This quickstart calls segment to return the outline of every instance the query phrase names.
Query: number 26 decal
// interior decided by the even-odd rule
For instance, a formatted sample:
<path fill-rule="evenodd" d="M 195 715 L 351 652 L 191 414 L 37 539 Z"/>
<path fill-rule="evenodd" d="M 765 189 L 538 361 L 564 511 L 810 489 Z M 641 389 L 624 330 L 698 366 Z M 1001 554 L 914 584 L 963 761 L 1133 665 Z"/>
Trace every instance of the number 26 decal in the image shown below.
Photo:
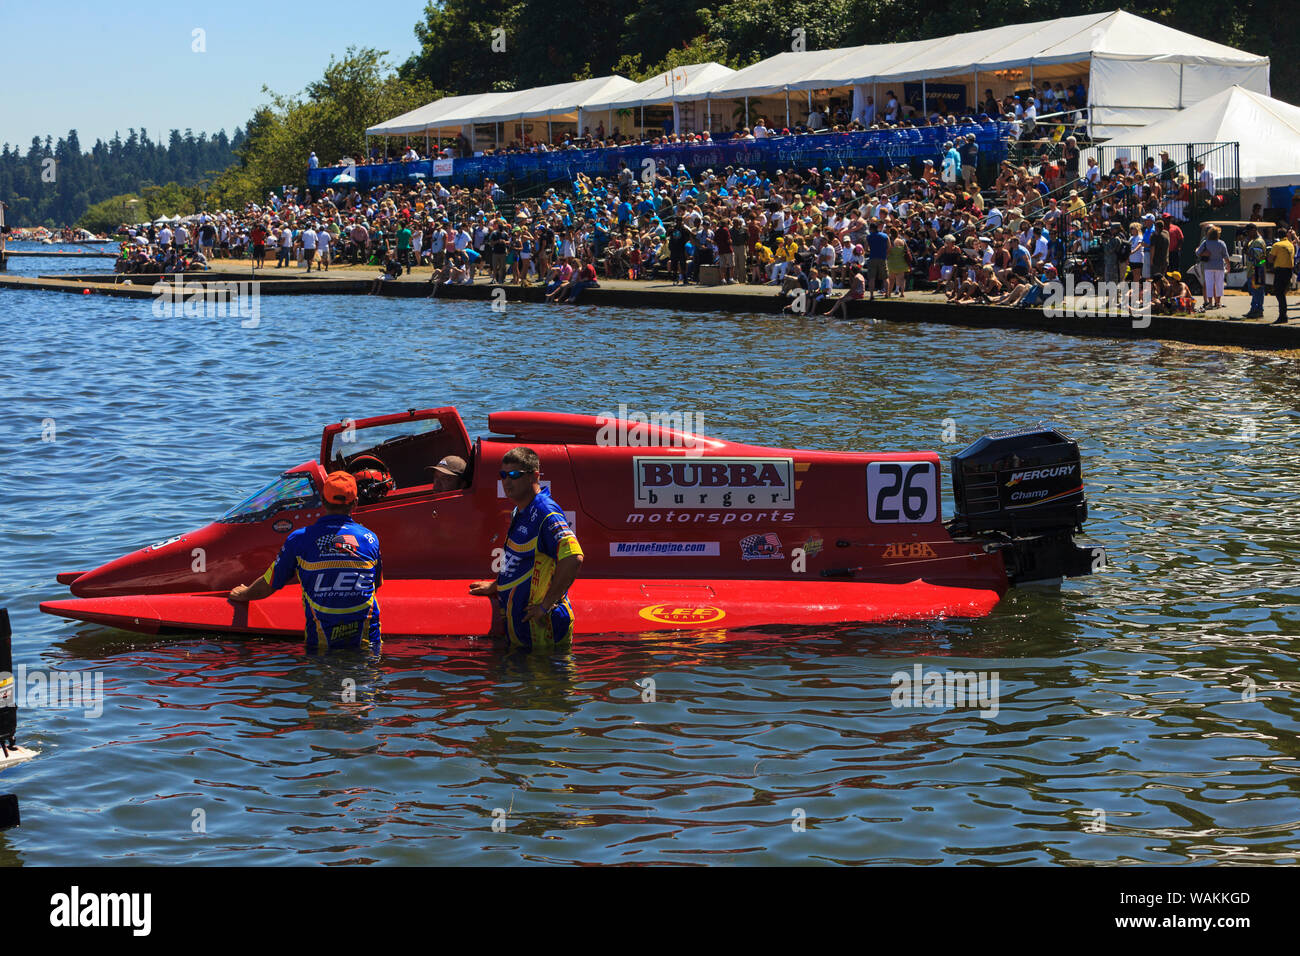
<path fill-rule="evenodd" d="M 867 466 L 868 517 L 874 523 L 926 523 L 936 520 L 938 507 L 937 466 L 931 461 L 889 461 L 872 463 Z"/>

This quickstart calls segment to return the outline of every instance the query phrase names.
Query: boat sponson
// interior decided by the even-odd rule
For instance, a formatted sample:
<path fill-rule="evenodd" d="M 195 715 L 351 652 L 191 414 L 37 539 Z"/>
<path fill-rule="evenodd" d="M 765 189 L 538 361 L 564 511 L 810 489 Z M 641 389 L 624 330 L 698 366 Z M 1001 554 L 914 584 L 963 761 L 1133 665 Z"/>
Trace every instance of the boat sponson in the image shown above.
<path fill-rule="evenodd" d="M 921 580 L 899 583 L 851 581 L 661 580 L 643 583 L 624 580 L 579 580 L 570 591 L 578 634 L 620 633 L 707 628 L 735 629 L 780 624 L 807 625 L 986 616 L 1001 598 L 997 590 L 932 584 Z M 48 601 L 41 604 L 42 612 L 147 634 L 179 631 L 232 632 L 296 638 L 304 632 L 305 618 L 299 589 L 292 585 L 263 600 L 247 604 L 232 603 L 223 592 L 130 595 Z M 488 599 L 468 595 L 469 580 L 398 579 L 386 581 L 379 592 L 383 632 L 390 637 L 486 635 L 491 627 L 491 606 Z"/>

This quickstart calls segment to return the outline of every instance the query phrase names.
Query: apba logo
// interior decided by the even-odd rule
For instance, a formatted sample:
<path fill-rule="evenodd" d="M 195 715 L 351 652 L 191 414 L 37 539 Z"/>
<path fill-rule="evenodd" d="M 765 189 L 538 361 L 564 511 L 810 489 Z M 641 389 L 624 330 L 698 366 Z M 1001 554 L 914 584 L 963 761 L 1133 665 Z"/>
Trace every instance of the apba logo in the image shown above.
<path fill-rule="evenodd" d="M 882 557 L 888 559 L 912 559 L 933 558 L 937 556 L 935 551 L 927 542 L 896 542 L 888 545 L 883 553 Z"/>

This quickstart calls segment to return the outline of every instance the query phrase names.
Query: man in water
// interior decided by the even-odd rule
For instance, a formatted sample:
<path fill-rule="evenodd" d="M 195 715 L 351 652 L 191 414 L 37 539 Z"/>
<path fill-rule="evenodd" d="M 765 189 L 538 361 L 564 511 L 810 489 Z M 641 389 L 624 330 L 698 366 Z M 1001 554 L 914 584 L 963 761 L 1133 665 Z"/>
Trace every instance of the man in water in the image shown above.
<path fill-rule="evenodd" d="M 528 649 L 552 649 L 567 646 L 573 637 L 574 614 L 566 593 L 580 572 L 584 554 L 560 507 L 540 485 L 540 459 L 532 449 L 522 446 L 510 450 L 503 458 L 500 476 L 504 492 L 515 504 L 504 550 L 504 559 L 497 579 L 473 582 L 469 590 L 472 595 L 494 597 L 504 617 L 505 630 L 512 644 Z"/>
<path fill-rule="evenodd" d="M 306 645 L 309 653 L 322 646 L 329 649 L 364 648 L 377 652 L 381 646 L 380 609 L 375 593 L 382 582 L 382 568 L 379 544 L 376 536 L 349 516 L 357 501 L 357 487 L 353 475 L 338 470 L 327 475 L 322 492 L 325 514 L 316 522 L 289 535 L 271 567 L 251 585 L 238 585 L 228 594 L 231 601 L 241 603 L 265 598 L 285 585 L 296 574 L 301 585 L 306 619 Z"/>

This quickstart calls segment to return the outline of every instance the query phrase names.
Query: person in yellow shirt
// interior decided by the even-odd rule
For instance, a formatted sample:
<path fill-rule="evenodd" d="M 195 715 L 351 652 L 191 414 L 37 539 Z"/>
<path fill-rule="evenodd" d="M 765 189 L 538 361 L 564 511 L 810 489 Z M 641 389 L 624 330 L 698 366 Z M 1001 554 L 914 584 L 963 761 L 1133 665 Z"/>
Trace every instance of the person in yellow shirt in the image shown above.
<path fill-rule="evenodd" d="M 786 257 L 786 240 L 784 236 L 776 236 L 771 251 L 773 258 L 770 274 L 770 282 L 774 284 L 780 284 L 781 280 L 788 265 L 788 261 Z"/>
<path fill-rule="evenodd" d="M 1071 190 L 1068 206 L 1068 212 L 1071 217 L 1081 217 L 1086 215 L 1086 205 L 1083 200 L 1079 196 L 1077 190 Z"/>
<path fill-rule="evenodd" d="M 755 244 L 755 258 L 761 274 L 762 281 L 766 282 L 770 274 L 771 267 L 774 261 L 774 256 L 772 250 L 767 246 L 760 242 Z"/>
<path fill-rule="evenodd" d="M 1295 231 L 1290 231 L 1274 242 L 1268 253 L 1268 260 L 1272 267 L 1274 279 L 1273 293 L 1278 302 L 1279 314 L 1273 324 L 1287 324 L 1287 296 L 1294 270 L 1296 249 L 1294 239 Z"/>

